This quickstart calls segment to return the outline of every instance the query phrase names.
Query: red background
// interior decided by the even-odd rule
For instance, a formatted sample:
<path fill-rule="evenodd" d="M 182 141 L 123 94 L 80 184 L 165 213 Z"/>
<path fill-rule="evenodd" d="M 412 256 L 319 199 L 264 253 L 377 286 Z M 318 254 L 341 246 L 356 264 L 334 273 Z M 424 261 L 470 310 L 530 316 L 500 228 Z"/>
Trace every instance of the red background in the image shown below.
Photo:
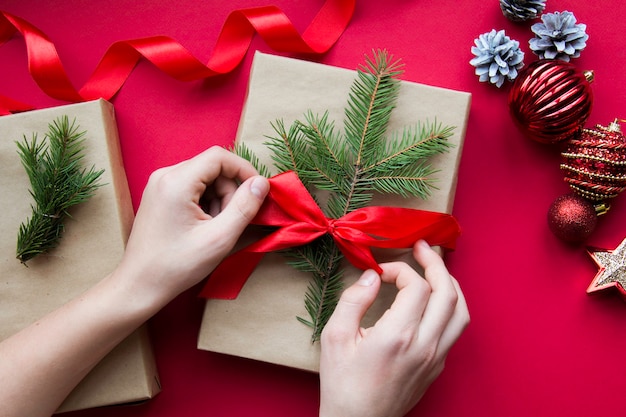
<path fill-rule="evenodd" d="M 454 211 L 464 230 L 456 252 L 447 255 L 448 266 L 463 285 L 473 321 L 448 358 L 446 369 L 411 415 L 418 416 L 604 416 L 620 414 L 626 385 L 626 338 L 623 334 L 626 305 L 615 291 L 590 297 L 584 292 L 598 270 L 581 246 L 566 245 L 555 238 L 547 229 L 546 212 L 553 199 L 568 191 L 559 168 L 559 149 L 525 140 L 514 128 L 506 105 L 509 83 L 501 89 L 478 82 L 469 63 L 474 38 L 493 29 L 505 29 L 509 36 L 520 41 L 528 63 L 537 58 L 528 49 L 531 23 L 515 24 L 503 17 L 497 1 L 403 0 L 360 0 L 348 29 L 329 53 L 315 60 L 354 69 L 373 48 L 387 48 L 407 64 L 404 79 L 473 93 L 473 98 Z M 142 405 L 116 408 L 115 415 L 142 417 L 171 416 L 315 416 L 319 400 L 317 375 L 195 349 L 202 308 L 195 288 L 165 307 L 150 323 L 163 390 L 156 398 Z M 185 159 L 213 144 L 228 145 L 234 138 L 244 98 L 251 59 L 251 53 L 233 73 L 205 81 L 184 83 L 173 80 L 146 63 L 140 63 L 114 101 L 126 167 L 135 207 L 151 170 Z M 207 62 L 220 29 L 230 10 L 271 4 L 260 0 L 203 1 L 191 0 L 63 0 L 0 0 L 0 9 L 22 17 L 44 31 L 56 45 L 69 74 L 78 88 L 88 77 L 109 45 L 115 41 L 157 35 L 173 36 L 203 62 Z M 582 70 L 593 69 L 595 102 L 588 126 L 625 117 L 626 84 L 622 80 L 626 59 L 622 43 L 621 16 L 626 15 L 626 2 L 547 0 L 547 12 L 570 10 L 587 26 L 588 46 L 575 62 Z M 18 36 L 0 49 L 0 93 L 42 108 L 62 104 L 43 95 L 27 73 L 24 43 Z M 626 235 L 624 197 L 618 197 L 587 244 L 614 249 Z M 324 2 L 274 0 L 300 30 L 304 30 Z M 77 417 L 109 416 L 113 411 L 107 408 L 70 413 Z M 251 49 L 273 52 L 257 37 Z"/>

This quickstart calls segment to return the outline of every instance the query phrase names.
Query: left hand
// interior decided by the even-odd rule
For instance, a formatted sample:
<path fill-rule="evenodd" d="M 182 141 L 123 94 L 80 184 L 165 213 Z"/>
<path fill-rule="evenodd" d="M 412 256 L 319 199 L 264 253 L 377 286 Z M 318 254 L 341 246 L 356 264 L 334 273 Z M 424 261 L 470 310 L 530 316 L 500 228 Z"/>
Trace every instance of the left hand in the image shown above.
<path fill-rule="evenodd" d="M 123 260 L 118 270 L 127 282 L 151 300 L 163 305 L 181 292 L 194 285 L 207 276 L 231 250 L 245 228 L 257 213 L 269 189 L 269 184 L 266 178 L 260 176 L 249 162 L 220 147 L 213 147 L 191 159 L 170 167 L 159 169 L 152 174 L 145 189 Z"/>

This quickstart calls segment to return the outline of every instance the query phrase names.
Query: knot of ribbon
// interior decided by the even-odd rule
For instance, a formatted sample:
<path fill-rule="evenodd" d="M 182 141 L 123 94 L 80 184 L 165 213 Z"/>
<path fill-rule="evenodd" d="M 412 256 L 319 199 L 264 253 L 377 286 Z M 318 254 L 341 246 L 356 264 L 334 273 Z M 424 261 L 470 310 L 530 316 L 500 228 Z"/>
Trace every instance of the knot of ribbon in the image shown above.
<path fill-rule="evenodd" d="M 270 191 L 260 210 L 251 223 L 256 225 L 273 226 L 279 227 L 275 231 L 225 258 L 212 273 L 199 296 L 207 298 L 232 299 L 236 298 L 250 275 L 267 252 L 277 251 L 306 244 L 326 234 L 330 234 L 339 249 L 347 260 L 356 267 L 363 270 L 372 268 L 380 274 L 382 270 L 374 258 L 370 248 L 410 248 L 418 239 L 424 239 L 431 245 L 453 249 L 460 230 L 458 223 L 454 217 L 448 214 L 407 208 L 374 206 L 357 209 L 337 219 L 327 218 L 298 177 L 292 170 L 270 178 Z"/>

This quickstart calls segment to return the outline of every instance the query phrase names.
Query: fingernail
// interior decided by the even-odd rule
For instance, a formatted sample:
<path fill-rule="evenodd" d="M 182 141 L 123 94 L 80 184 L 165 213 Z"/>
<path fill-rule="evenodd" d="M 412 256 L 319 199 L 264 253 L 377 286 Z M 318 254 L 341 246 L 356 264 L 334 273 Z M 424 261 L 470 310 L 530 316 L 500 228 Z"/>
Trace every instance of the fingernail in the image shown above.
<path fill-rule="evenodd" d="M 371 270 L 366 270 L 361 276 L 358 281 L 358 284 L 362 286 L 370 286 L 374 283 L 377 278 L 378 280 L 378 275 L 375 271 L 370 269 Z"/>
<path fill-rule="evenodd" d="M 267 194 L 269 190 L 269 183 L 267 179 L 263 177 L 257 177 L 251 182 L 250 189 L 253 195 L 260 199 L 264 199 Z"/>
<path fill-rule="evenodd" d="M 430 246 L 425 240 L 421 239 L 418 241 L 418 245 L 422 248 L 424 249 L 428 249 L 432 248 Z"/>

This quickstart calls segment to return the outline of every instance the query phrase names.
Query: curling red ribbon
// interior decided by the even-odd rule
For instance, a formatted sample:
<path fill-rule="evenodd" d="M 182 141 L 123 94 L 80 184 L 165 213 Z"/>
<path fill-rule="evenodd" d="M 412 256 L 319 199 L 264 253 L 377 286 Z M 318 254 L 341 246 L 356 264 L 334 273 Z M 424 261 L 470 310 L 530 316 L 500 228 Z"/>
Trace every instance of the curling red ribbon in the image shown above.
<path fill-rule="evenodd" d="M 348 25 L 354 11 L 356 0 L 327 0 L 301 36 L 286 15 L 276 6 L 266 6 L 233 11 L 226 19 L 215 46 L 213 54 L 206 65 L 199 61 L 184 47 L 169 37 L 157 36 L 117 42 L 111 45 L 90 77 L 80 90 L 75 89 L 65 70 L 54 45 L 44 33 L 28 22 L 7 12 L 0 11 L 0 45 L 11 39 L 16 32 L 21 33 L 26 44 L 29 71 L 37 84 L 50 97 L 63 101 L 78 102 L 102 98 L 109 100 L 117 93 L 140 60 L 144 58 L 170 76 L 181 81 L 193 81 L 228 73 L 238 66 L 243 59 L 255 34 L 258 33 L 271 48 L 280 52 L 315 54 L 325 53 L 333 46 Z M 31 106 L 0 95 L 0 115 L 33 109 Z"/>
<path fill-rule="evenodd" d="M 356 267 L 363 270 L 370 268 L 382 272 L 371 251 L 371 247 L 390 248 L 409 248 L 419 239 L 425 239 L 429 244 L 453 249 L 461 229 L 454 217 L 448 214 L 406 208 L 373 206 L 355 210 L 338 219 L 331 219 L 326 217 L 295 173 L 290 171 L 270 178 L 270 192 L 252 224 L 279 227 L 276 231 L 226 258 L 213 272 L 199 295 L 206 298 L 232 299 L 236 298 L 250 275 L 267 252 L 276 251 L 306 244 L 327 233 L 331 235 L 346 259 Z"/>

